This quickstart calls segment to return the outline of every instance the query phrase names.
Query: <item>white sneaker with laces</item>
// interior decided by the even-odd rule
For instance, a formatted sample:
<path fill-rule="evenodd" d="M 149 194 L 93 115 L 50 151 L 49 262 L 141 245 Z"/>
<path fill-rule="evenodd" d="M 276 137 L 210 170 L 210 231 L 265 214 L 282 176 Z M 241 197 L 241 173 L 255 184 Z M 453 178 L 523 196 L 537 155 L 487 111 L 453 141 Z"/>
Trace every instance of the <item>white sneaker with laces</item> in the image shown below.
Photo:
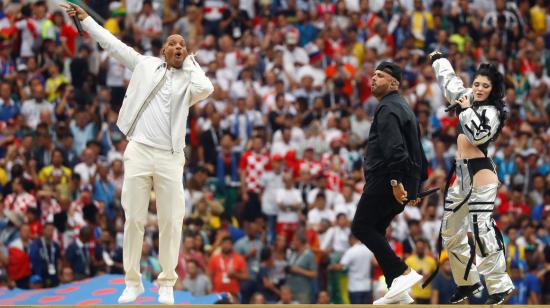
<path fill-rule="evenodd" d="M 167 286 L 160 286 L 159 289 L 159 297 L 158 299 L 159 303 L 163 304 L 167 304 L 171 305 L 174 304 L 173 287 Z"/>
<path fill-rule="evenodd" d="M 144 289 L 143 285 L 138 285 L 140 286 L 127 286 L 124 290 L 120 297 L 118 299 L 118 303 L 127 303 L 135 301 L 143 292 L 144 294 Z"/>
<path fill-rule="evenodd" d="M 401 293 L 394 297 L 389 299 L 385 297 L 385 296 L 373 302 L 373 305 L 380 305 L 401 304 L 410 304 L 414 303 L 414 299 L 409 295 L 408 291 Z"/>
<path fill-rule="evenodd" d="M 423 279 L 423 276 L 419 274 L 414 270 L 410 268 L 410 272 L 408 274 L 404 274 L 394 279 L 391 286 L 389 290 L 384 297 L 390 299 L 409 289 Z"/>

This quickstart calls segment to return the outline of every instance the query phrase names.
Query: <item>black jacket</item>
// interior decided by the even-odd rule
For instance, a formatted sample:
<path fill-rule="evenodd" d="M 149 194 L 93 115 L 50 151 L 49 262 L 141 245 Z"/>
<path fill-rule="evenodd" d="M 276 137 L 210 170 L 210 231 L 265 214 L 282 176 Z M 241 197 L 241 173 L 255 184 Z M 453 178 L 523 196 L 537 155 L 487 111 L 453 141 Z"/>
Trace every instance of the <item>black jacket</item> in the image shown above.
<path fill-rule="evenodd" d="M 420 130 L 416 117 L 409 105 L 399 93 L 395 91 L 388 94 L 382 98 L 376 109 L 367 144 L 367 153 L 363 163 L 366 180 L 366 192 L 374 194 L 391 192 L 389 180 L 395 179 L 403 183 L 410 199 L 416 196 L 421 181 L 426 180 L 428 163 L 422 148 Z"/>

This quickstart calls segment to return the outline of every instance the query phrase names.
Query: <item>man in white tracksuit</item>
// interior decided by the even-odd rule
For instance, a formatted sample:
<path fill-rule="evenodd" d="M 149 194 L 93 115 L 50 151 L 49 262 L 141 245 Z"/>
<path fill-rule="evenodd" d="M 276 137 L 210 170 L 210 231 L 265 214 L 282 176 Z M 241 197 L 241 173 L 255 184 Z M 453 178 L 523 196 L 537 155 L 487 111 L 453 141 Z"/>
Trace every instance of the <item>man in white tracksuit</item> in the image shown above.
<path fill-rule="evenodd" d="M 179 35 L 172 35 L 167 38 L 161 52 L 163 58 L 144 56 L 123 43 L 98 24 L 81 8 L 72 4 L 62 4 L 69 16 L 77 16 L 82 22 L 83 29 L 106 50 L 108 54 L 133 71 L 119 115 L 117 125 L 130 141 L 124 153 L 124 164 L 125 174 L 121 199 L 126 219 L 124 228 L 123 261 L 126 287 L 119 299 L 119 303 L 131 302 L 144 292 L 140 271 L 140 260 L 150 192 L 153 186 L 157 197 L 157 212 L 159 227 L 159 259 L 162 271 L 158 277 L 159 285 L 159 302 L 173 305 L 173 286 L 178 278 L 175 270 L 180 246 L 182 225 L 185 211 L 184 194 L 182 181 L 185 158 L 183 150 L 185 145 L 186 125 L 189 108 L 194 104 L 210 95 L 213 91 L 213 86 L 192 55 L 188 54 L 184 38 Z"/>

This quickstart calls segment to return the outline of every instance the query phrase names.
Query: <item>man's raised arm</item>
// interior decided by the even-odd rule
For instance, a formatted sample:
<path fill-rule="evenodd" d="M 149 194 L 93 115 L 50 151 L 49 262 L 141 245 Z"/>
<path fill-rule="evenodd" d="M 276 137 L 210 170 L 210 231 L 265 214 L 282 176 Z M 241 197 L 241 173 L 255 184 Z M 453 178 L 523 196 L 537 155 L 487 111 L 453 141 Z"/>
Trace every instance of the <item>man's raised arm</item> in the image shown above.
<path fill-rule="evenodd" d="M 71 17 L 75 16 L 82 21 L 83 29 L 107 51 L 109 55 L 115 58 L 132 71 L 143 56 L 130 47 L 125 44 L 113 35 L 107 30 L 98 24 L 80 7 L 72 3 L 60 4 L 60 5 L 67 13 Z"/>

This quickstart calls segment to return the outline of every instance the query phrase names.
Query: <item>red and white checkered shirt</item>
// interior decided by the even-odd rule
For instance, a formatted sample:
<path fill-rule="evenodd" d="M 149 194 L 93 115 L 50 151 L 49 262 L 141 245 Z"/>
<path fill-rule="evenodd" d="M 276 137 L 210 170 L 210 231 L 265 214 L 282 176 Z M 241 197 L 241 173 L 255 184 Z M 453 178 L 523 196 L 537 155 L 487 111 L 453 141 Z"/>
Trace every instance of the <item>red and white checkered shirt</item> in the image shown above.
<path fill-rule="evenodd" d="M 303 159 L 305 160 L 300 160 L 295 171 L 295 176 L 299 176 L 302 172 L 306 172 L 310 174 L 311 175 L 317 176 L 322 174 L 323 169 L 322 165 L 319 161 L 315 160 L 307 160 Z"/>
<path fill-rule="evenodd" d="M 49 222 L 53 222 L 54 215 L 61 212 L 62 210 L 61 206 L 60 205 L 55 198 L 50 198 L 43 200 L 41 203 L 41 222 L 44 223 Z"/>
<path fill-rule="evenodd" d="M 27 192 L 24 192 L 18 195 L 15 193 L 10 194 L 5 198 L 4 203 L 4 209 L 12 210 L 24 214 L 26 214 L 28 207 L 37 208 L 37 203 L 35 197 Z"/>
<path fill-rule="evenodd" d="M 269 160 L 269 156 L 265 152 L 259 153 L 258 154 L 251 150 L 245 152 L 241 159 L 239 169 L 244 170 L 246 174 L 245 179 L 245 183 L 242 185 L 246 185 L 247 191 L 251 192 L 260 193 L 262 188 L 261 177 L 265 170 L 270 168 Z"/>
<path fill-rule="evenodd" d="M 331 170 L 329 170 L 324 173 L 324 175 L 326 179 L 326 188 L 333 191 L 340 192 L 343 186 L 343 179 L 340 173 L 335 172 Z"/>
<path fill-rule="evenodd" d="M 334 154 L 329 152 L 330 153 L 324 153 L 321 158 L 321 163 L 325 171 L 326 170 L 334 170 L 333 166 L 335 165 L 338 166 L 338 170 L 344 170 L 346 162 L 344 158 L 338 154 Z"/>

